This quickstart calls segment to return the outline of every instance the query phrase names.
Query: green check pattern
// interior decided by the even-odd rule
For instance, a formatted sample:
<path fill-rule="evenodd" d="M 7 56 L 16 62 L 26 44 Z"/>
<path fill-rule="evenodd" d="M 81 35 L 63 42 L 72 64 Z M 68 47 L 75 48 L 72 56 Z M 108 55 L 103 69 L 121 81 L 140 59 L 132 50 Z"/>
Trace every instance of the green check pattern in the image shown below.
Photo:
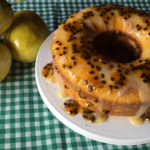
<path fill-rule="evenodd" d="M 0 85 L 0 150 L 54 150 L 150 150 L 150 143 L 139 145 L 126 146 L 112 145 L 95 141 L 85 137 L 77 133 L 70 129 L 59 121 L 48 109 L 44 103 L 38 91 L 35 79 L 35 62 L 27 64 L 20 63 L 13 60 L 11 69 L 7 77 Z M 130 6 L 135 8 L 147 11 L 150 15 L 150 0 L 26 0 L 26 2 L 22 2 L 14 6 L 13 7 L 14 12 L 25 9 L 33 11 L 40 15 L 46 23 L 48 27 L 50 32 L 56 29 L 55 8 L 57 2 L 58 6 L 59 22 L 60 23 L 67 18 L 72 14 L 86 7 L 93 5 L 98 5 L 106 3 L 117 4 L 121 4 L 126 6 Z M 15 0 L 8 0 L 8 2 L 12 2 Z"/>

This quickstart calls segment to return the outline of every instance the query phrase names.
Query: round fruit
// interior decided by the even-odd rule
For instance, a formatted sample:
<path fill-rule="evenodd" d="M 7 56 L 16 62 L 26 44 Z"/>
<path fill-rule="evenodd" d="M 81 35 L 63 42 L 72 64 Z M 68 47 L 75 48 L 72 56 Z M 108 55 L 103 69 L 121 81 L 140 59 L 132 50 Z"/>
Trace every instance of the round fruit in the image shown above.
<path fill-rule="evenodd" d="M 11 25 L 13 22 L 14 15 L 13 11 L 11 7 L 7 2 L 6 0 L 0 0 L 0 35 L 4 33 Z"/>
<path fill-rule="evenodd" d="M 4 43 L 8 46 L 12 53 L 12 57 L 16 60 L 22 62 L 32 62 L 36 60 L 36 57 L 40 47 L 43 42 L 49 34 L 49 31 L 47 26 L 43 20 L 35 13 L 31 11 L 25 10 L 21 10 L 23 11 L 19 11 L 14 14 L 14 21 L 12 25 L 8 31 L 7 30 L 6 36 L 4 40 Z"/>
<path fill-rule="evenodd" d="M 10 51 L 7 47 L 7 46 L 4 45 L 0 43 L 0 82 L 6 77 L 10 69 L 12 60 L 11 52 Z"/>

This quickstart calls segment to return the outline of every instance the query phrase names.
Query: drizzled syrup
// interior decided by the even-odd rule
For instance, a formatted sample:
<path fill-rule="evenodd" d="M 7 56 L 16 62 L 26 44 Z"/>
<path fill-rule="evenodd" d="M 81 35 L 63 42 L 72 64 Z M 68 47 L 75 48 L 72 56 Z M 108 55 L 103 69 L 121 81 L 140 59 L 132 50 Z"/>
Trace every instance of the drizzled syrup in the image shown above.
<path fill-rule="evenodd" d="M 53 75 L 53 70 L 52 63 L 49 63 L 43 67 L 42 71 L 42 75 L 44 78 L 46 80 L 51 83 L 56 83 L 56 81 Z"/>
<path fill-rule="evenodd" d="M 88 108 L 81 107 L 75 100 L 71 99 L 64 101 L 62 107 L 65 113 L 69 115 L 74 116 L 80 113 L 84 119 L 92 123 L 101 123 L 105 122 L 108 118 L 108 115 L 104 113 L 98 113 Z M 52 63 L 49 63 L 43 67 L 42 71 L 42 75 L 44 79 L 51 83 L 56 83 L 56 81 L 53 75 L 54 74 L 53 67 Z M 141 125 L 146 119 L 150 124 L 150 115 L 146 114 L 138 118 L 134 117 L 129 117 L 130 122 L 134 125 Z M 58 95 L 60 98 L 64 98 L 68 96 L 63 90 L 59 90 Z"/>
<path fill-rule="evenodd" d="M 96 112 L 91 110 L 88 108 L 84 108 L 82 107 L 76 102 L 72 99 L 71 99 L 64 101 L 62 107 L 65 113 L 67 113 L 69 115 L 74 116 L 78 114 L 79 112 L 82 115 L 83 119 L 84 119 L 92 123 L 101 123 L 106 121 L 108 117 L 108 116 L 104 114 L 96 113 Z"/>

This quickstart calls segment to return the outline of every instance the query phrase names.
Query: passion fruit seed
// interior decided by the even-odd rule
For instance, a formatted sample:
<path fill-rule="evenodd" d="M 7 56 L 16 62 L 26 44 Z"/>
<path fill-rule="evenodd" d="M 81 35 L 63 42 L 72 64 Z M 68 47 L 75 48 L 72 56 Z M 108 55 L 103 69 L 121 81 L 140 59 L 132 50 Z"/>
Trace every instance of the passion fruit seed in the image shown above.
<path fill-rule="evenodd" d="M 78 102 L 77 104 L 74 100 L 70 99 L 68 100 L 67 100 L 64 102 L 62 107 L 63 107 L 64 112 L 68 114 L 73 116 L 77 114 L 79 109 L 78 106 L 79 108 Z"/>

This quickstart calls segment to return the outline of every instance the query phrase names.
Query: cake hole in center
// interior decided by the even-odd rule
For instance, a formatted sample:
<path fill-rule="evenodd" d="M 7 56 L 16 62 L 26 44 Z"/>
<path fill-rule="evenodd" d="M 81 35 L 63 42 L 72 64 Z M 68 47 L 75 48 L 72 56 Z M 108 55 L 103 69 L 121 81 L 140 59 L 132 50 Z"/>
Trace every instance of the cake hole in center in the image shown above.
<path fill-rule="evenodd" d="M 120 32 L 114 31 L 116 32 L 107 32 L 103 33 L 96 37 L 93 44 L 96 52 L 102 56 L 104 58 L 108 60 L 114 61 L 120 63 L 126 64 L 139 59 L 141 56 L 141 48 L 139 44 L 133 39 L 127 35 Z"/>

